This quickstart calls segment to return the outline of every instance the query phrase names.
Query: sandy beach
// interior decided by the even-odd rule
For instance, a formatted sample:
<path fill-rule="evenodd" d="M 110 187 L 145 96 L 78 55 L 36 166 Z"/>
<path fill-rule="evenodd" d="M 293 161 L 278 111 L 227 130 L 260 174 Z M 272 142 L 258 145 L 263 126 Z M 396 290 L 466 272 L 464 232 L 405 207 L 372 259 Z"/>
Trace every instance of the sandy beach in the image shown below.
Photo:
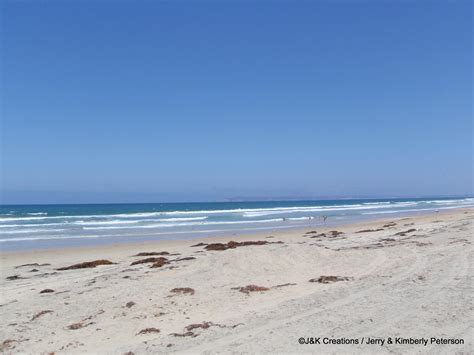
<path fill-rule="evenodd" d="M 242 236 L 120 245 L 101 247 L 2 253 L 1 257 L 0 350 L 6 353 L 60 354 L 65 353 L 97 353 L 104 354 L 269 352 L 380 353 L 442 353 L 471 352 L 473 348 L 472 263 L 473 209 L 461 209 L 405 218 L 393 218 L 336 227 L 268 232 Z"/>

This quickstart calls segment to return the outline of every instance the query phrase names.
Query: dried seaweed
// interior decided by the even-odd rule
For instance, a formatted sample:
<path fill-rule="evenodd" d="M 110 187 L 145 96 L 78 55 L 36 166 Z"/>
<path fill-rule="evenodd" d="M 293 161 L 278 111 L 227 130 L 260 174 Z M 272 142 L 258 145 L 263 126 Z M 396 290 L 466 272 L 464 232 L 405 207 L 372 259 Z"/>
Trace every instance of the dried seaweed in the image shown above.
<path fill-rule="evenodd" d="M 232 288 L 233 289 L 239 290 L 240 292 L 248 294 L 251 292 L 260 292 L 269 291 L 270 289 L 271 288 L 261 286 L 253 285 L 248 285 L 244 287 L 240 287 Z"/>
<path fill-rule="evenodd" d="M 409 229 L 405 231 L 401 231 L 397 233 L 394 234 L 397 236 L 406 236 L 406 234 L 411 233 L 417 230 L 413 228 L 411 229 Z"/>
<path fill-rule="evenodd" d="M 166 251 L 162 251 L 164 252 L 141 252 L 135 255 L 132 256 L 136 257 L 155 256 L 170 255 L 170 253 Z"/>
<path fill-rule="evenodd" d="M 109 265 L 114 264 L 114 263 L 108 260 L 103 259 L 99 260 L 98 260 L 76 264 L 66 267 L 59 268 L 56 270 L 60 271 L 77 269 L 90 268 L 94 268 L 99 265 Z"/>
<path fill-rule="evenodd" d="M 153 333 L 159 333 L 160 331 L 159 329 L 155 328 L 147 328 L 143 329 L 136 334 L 139 335 Z"/>
<path fill-rule="evenodd" d="M 373 232 L 382 231 L 385 229 L 381 228 L 377 228 L 379 229 L 366 229 L 357 231 L 354 233 L 364 233 Z"/>
<path fill-rule="evenodd" d="M 171 292 L 177 294 L 187 294 L 194 295 L 195 291 L 194 289 L 187 287 L 183 288 L 175 288 L 170 291 Z"/>
<path fill-rule="evenodd" d="M 254 246 L 272 244 L 283 244 L 283 242 L 279 241 L 278 242 L 258 241 L 251 241 L 239 242 L 231 241 L 227 243 L 215 243 L 209 244 L 204 248 L 207 250 L 221 251 L 229 249 L 233 249 L 238 247 L 249 246 Z"/>
<path fill-rule="evenodd" d="M 130 264 L 131 266 L 140 264 L 149 263 L 163 262 L 167 262 L 168 260 L 167 258 L 161 257 L 152 257 L 148 258 L 135 261 Z"/>
<path fill-rule="evenodd" d="M 310 281 L 308 282 L 313 282 L 326 284 L 335 282 L 344 281 L 348 281 L 352 279 L 349 277 L 331 276 L 320 276 L 320 277 L 308 280 Z"/>
<path fill-rule="evenodd" d="M 33 321 L 34 320 L 44 315 L 44 314 L 53 313 L 53 311 L 51 310 L 44 310 L 42 311 L 41 311 L 33 316 L 31 320 Z"/>

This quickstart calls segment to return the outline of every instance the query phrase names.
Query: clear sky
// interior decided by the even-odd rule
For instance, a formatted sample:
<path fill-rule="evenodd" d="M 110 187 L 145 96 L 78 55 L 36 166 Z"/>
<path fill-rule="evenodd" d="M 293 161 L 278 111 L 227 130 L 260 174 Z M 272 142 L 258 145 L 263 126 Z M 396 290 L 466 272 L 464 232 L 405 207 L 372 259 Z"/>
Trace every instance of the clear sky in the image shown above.
<path fill-rule="evenodd" d="M 1 190 L 2 203 L 130 202 L 215 200 L 236 197 L 402 196 L 472 194 L 472 40 L 472 1 L 211 1 L 96 1 L 2 1 L 1 56 L 2 63 Z"/>

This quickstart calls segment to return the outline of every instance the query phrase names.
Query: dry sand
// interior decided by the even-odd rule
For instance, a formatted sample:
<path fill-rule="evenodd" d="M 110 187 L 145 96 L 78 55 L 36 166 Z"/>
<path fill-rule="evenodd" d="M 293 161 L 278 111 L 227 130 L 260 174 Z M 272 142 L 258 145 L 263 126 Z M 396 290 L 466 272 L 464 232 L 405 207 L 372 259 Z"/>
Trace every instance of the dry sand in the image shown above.
<path fill-rule="evenodd" d="M 7 353 L 107 353 L 111 354 L 178 353 L 278 352 L 371 353 L 449 353 L 473 351 L 472 223 L 474 211 L 465 209 L 429 215 L 367 222 L 335 228 L 317 228 L 317 233 L 298 230 L 261 234 L 233 237 L 237 241 L 265 241 L 271 244 L 243 246 L 217 251 L 190 246 L 197 243 L 229 242 L 230 238 L 215 238 L 153 243 L 1 254 L 0 350 Z M 387 337 L 422 338 L 456 338 L 464 340 L 464 344 L 448 345 L 387 344 Z M 129 265 L 134 261 L 146 258 L 132 256 L 140 252 L 158 252 L 167 251 L 168 264 L 155 268 L 149 263 Z M 298 344 L 300 338 L 358 339 L 359 344 Z M 57 271 L 63 266 L 105 258 L 115 263 L 92 268 Z M 262 291 L 241 292 L 238 288 L 250 285 L 260 286 Z M 385 339 L 385 344 L 360 344 L 363 339 Z M 322 279 L 330 283 L 308 282 L 322 276 L 336 276 L 341 279 Z M 170 292 L 176 288 L 191 288 L 188 293 Z M 383 230 L 355 233 L 367 229 Z M 327 232 L 335 229 L 343 234 Z M 416 229 L 401 235 L 396 233 Z M 46 288 L 54 291 L 41 293 Z M 196 259 L 177 260 L 189 257 Z"/>

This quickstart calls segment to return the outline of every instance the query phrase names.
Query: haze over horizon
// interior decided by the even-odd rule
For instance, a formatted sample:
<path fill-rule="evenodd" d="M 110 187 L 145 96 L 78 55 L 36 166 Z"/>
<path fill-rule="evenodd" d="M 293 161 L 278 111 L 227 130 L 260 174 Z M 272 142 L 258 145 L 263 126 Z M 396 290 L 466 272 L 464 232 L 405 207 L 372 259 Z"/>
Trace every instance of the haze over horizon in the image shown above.
<path fill-rule="evenodd" d="M 472 115 L 472 2 L 303 2 L 294 4 L 277 2 L 217 4 L 211 3 L 120 2 L 111 6 L 105 2 L 25 2 L 3 1 L 2 5 L 2 38 L 0 204 L 192 201 L 214 201 L 246 196 L 270 199 L 280 196 L 473 196 Z"/>

